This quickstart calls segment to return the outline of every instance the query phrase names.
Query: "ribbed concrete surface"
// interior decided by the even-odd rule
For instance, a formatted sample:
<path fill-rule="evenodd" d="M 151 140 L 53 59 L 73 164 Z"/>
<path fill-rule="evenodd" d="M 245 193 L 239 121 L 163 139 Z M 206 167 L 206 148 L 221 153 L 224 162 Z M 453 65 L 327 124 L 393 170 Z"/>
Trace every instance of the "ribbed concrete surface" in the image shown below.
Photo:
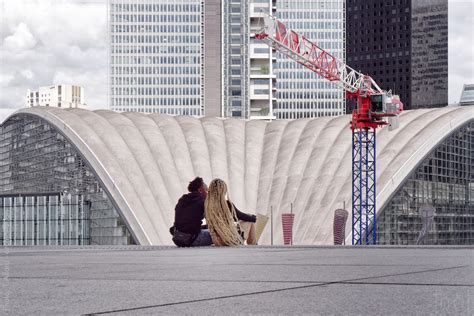
<path fill-rule="evenodd" d="M 281 212 L 289 212 L 291 202 L 295 213 L 294 244 L 332 244 L 332 219 L 334 210 L 345 204 L 349 208 L 351 200 L 351 135 L 348 116 L 288 121 L 261 122 L 229 119 L 178 117 L 132 113 L 121 114 L 109 111 L 65 110 L 54 108 L 30 108 L 17 113 L 40 116 L 63 132 L 80 150 L 104 183 L 107 190 L 119 206 L 120 211 L 142 245 L 163 245 L 172 244 L 167 228 L 173 223 L 175 202 L 186 190 L 187 183 L 196 176 L 201 176 L 208 182 L 217 176 L 229 183 L 230 197 L 241 210 L 251 213 L 258 212 L 269 215 L 272 207 L 275 220 L 274 235 L 276 244 L 282 243 Z M 474 117 L 474 107 L 447 107 L 438 109 L 407 111 L 400 118 L 400 129 L 390 132 L 385 128 L 378 131 L 377 138 L 377 201 L 379 211 L 394 191 L 419 162 L 445 137 Z M 266 228 L 260 240 L 262 244 L 270 244 L 270 229 Z M 351 225 L 347 225 L 347 236 Z"/>

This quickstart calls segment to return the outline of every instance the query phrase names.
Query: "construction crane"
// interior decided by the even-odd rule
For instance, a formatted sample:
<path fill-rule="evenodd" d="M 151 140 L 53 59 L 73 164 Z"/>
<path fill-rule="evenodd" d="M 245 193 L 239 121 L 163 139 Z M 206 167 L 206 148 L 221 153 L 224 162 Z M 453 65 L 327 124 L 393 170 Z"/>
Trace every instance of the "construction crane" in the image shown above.
<path fill-rule="evenodd" d="M 372 78 L 353 69 L 308 39 L 287 27 L 275 17 L 267 14 L 263 18 L 263 28 L 255 34 L 256 38 L 261 40 L 271 47 L 328 80 L 337 84 L 345 90 L 347 100 L 357 99 L 357 107 L 353 111 L 350 126 L 352 133 L 352 244 L 376 244 L 377 240 L 376 224 L 376 129 L 381 126 L 389 125 L 390 129 L 397 128 L 398 122 L 397 117 L 403 110 L 403 105 L 398 96 L 392 95 L 391 91 L 383 91 Z"/>

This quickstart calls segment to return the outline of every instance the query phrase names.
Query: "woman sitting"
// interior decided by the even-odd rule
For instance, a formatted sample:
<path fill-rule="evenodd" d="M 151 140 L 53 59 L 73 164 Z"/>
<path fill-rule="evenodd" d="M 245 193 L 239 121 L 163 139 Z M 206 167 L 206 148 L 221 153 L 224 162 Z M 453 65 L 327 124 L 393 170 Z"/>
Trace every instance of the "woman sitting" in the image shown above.
<path fill-rule="evenodd" d="M 242 245 L 245 239 L 248 245 L 255 245 L 256 243 L 254 224 L 257 216 L 244 213 L 239 211 L 230 200 L 226 200 L 227 186 L 223 180 L 219 179 L 214 179 L 209 185 L 207 197 L 205 201 L 205 217 L 214 245 L 219 246 L 233 246 Z M 242 229 L 244 232 L 244 239 L 241 234 Z"/>

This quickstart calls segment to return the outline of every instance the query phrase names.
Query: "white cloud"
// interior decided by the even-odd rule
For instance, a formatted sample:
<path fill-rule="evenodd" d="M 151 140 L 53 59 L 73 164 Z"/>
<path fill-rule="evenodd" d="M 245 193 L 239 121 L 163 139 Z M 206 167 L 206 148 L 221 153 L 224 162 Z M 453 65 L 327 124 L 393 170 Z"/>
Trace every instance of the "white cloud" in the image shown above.
<path fill-rule="evenodd" d="M 24 77 L 28 79 L 32 79 L 34 76 L 33 72 L 29 69 L 24 69 L 26 70 L 22 70 L 21 73 Z"/>
<path fill-rule="evenodd" d="M 9 84 L 9 82 L 13 80 L 15 78 L 11 75 L 7 75 L 7 74 L 0 73 L 0 86 L 5 86 Z"/>
<path fill-rule="evenodd" d="M 28 27 L 25 23 L 20 23 L 17 28 L 13 34 L 5 38 L 3 42 L 3 46 L 6 50 L 15 51 L 13 52 L 28 50 L 33 48 L 37 44 L 35 37 L 31 33 Z"/>
<path fill-rule="evenodd" d="M 24 106 L 24 97 L 27 89 L 36 89 L 40 86 L 44 86 L 59 83 L 79 84 L 85 88 L 86 101 L 91 109 L 105 108 L 107 99 L 107 28 L 106 1 L 64 0 L 0 0 L 0 108 L 19 108 Z M 69 82 L 60 82 L 65 79 Z"/>
<path fill-rule="evenodd" d="M 471 0 L 449 0 L 448 18 L 449 22 L 448 26 L 449 30 L 448 48 L 449 52 L 449 77 L 448 81 L 449 89 L 449 103 L 455 103 L 459 102 L 461 92 L 463 84 L 468 83 L 474 83 L 474 34 L 472 30 L 474 23 L 474 2 Z"/>

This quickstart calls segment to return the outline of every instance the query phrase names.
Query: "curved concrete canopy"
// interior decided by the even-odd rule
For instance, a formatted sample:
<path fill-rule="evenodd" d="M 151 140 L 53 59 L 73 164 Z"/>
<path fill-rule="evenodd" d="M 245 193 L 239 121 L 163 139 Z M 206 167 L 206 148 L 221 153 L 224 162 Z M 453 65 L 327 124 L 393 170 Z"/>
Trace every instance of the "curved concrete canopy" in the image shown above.
<path fill-rule="evenodd" d="M 57 128 L 75 145 L 98 175 L 139 243 L 145 245 L 172 244 L 168 229 L 173 224 L 175 203 L 186 190 L 187 183 L 196 176 L 201 176 L 208 182 L 217 176 L 228 182 L 230 198 L 244 212 L 268 214 L 273 208 L 275 244 L 282 243 L 281 213 L 290 211 L 291 202 L 295 213 L 294 244 L 332 244 L 332 225 L 333 211 L 345 205 L 350 209 L 351 193 L 351 133 L 349 127 L 350 116 L 270 122 L 236 120 L 232 119 L 176 117 L 157 114 L 119 113 L 104 110 L 94 111 L 38 107 L 18 111 L 14 115 L 34 115 L 42 118 Z M 474 107 L 448 107 L 439 109 L 407 111 L 400 116 L 400 127 L 394 131 L 383 128 L 377 131 L 377 210 L 382 209 L 396 189 L 425 156 L 453 131 L 474 118 Z M 261 244 L 270 244 L 269 224 L 260 239 Z M 350 234 L 349 224 L 346 235 Z"/>

